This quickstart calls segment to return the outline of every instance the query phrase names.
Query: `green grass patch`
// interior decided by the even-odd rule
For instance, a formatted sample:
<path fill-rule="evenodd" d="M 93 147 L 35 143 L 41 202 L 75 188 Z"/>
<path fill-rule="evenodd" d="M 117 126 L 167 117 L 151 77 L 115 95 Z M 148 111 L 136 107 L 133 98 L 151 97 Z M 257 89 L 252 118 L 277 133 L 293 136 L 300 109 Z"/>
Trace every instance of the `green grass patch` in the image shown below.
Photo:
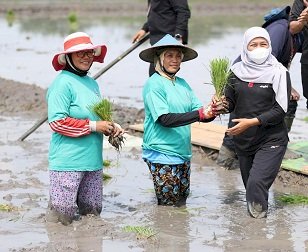
<path fill-rule="evenodd" d="M 110 167 L 112 163 L 111 160 L 103 160 L 103 166 L 106 167 Z"/>
<path fill-rule="evenodd" d="M 131 232 L 136 234 L 137 238 L 142 239 L 140 238 L 144 238 L 148 239 L 152 237 L 158 233 L 153 229 L 151 227 L 139 226 L 125 226 L 124 228 L 123 226 L 123 231 L 126 232 Z"/>
<path fill-rule="evenodd" d="M 17 207 L 11 205 L 5 204 L 0 204 L 0 211 L 4 211 L 9 212 L 18 210 Z"/>
<path fill-rule="evenodd" d="M 107 181 L 111 179 L 112 177 L 112 176 L 106 173 L 103 173 L 102 178 L 103 176 L 103 181 Z"/>
<path fill-rule="evenodd" d="M 308 123 L 308 117 L 304 117 L 303 120 L 304 121 Z"/>
<path fill-rule="evenodd" d="M 277 198 L 280 202 L 291 205 L 296 204 L 308 204 L 308 198 L 307 196 L 299 195 L 282 195 Z"/>

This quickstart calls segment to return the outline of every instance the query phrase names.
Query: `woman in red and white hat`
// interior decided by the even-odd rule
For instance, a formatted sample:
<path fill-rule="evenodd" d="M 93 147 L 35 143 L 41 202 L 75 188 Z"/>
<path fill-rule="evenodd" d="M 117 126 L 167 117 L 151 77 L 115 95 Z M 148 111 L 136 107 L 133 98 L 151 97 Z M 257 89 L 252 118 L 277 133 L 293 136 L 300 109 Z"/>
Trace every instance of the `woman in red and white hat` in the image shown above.
<path fill-rule="evenodd" d="M 107 136 L 112 135 L 116 136 L 124 132 L 112 122 L 106 121 L 100 121 L 98 117 L 90 111 L 89 107 L 101 99 L 98 83 L 87 74 L 94 61 L 103 63 L 107 49 L 105 45 L 93 45 L 88 34 L 81 32 L 76 32 L 66 37 L 64 41 L 64 50 L 53 57 L 52 64 L 56 71 L 62 70 L 48 89 L 47 95 L 48 113 L 48 122 L 53 132 L 50 144 L 49 155 L 50 187 L 50 209 L 58 218 L 56 219 L 66 225 L 70 223 L 80 215 L 92 214 L 99 215 L 102 209 L 102 148 L 103 134 Z"/>

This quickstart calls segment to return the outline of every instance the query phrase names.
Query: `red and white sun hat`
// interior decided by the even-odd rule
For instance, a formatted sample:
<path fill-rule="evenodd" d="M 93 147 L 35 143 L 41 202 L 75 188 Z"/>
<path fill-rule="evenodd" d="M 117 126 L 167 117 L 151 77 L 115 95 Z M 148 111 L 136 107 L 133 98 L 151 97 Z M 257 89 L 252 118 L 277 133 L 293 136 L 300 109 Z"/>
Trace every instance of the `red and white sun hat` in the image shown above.
<path fill-rule="evenodd" d="M 89 35 L 83 32 L 76 32 L 67 36 L 64 40 L 64 51 L 58 53 L 53 57 L 52 64 L 55 70 L 58 71 L 64 69 L 66 62 L 65 55 L 70 53 L 87 50 L 94 50 L 94 56 L 93 61 L 96 62 L 103 63 L 107 51 L 107 47 L 104 45 L 93 45 L 93 44 Z"/>

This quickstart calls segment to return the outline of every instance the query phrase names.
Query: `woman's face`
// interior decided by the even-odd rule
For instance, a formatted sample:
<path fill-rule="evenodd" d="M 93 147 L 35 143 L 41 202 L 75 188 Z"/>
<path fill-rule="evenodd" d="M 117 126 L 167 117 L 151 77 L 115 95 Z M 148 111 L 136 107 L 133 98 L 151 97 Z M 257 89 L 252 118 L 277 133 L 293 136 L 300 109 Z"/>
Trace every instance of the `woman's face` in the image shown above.
<path fill-rule="evenodd" d="M 164 56 L 163 65 L 166 71 L 170 73 L 175 73 L 179 70 L 181 62 L 182 62 L 182 53 L 180 50 L 176 49 L 169 49 L 165 52 Z"/>
<path fill-rule="evenodd" d="M 257 37 L 253 39 L 249 42 L 249 43 L 247 47 L 248 52 L 249 51 L 252 51 L 257 48 L 269 48 L 269 44 L 267 40 L 265 38 L 261 37 Z"/>
<path fill-rule="evenodd" d="M 72 60 L 74 65 L 79 69 L 85 71 L 89 70 L 93 62 L 94 55 L 94 51 L 92 50 L 87 50 L 83 51 L 80 51 L 72 53 Z"/>

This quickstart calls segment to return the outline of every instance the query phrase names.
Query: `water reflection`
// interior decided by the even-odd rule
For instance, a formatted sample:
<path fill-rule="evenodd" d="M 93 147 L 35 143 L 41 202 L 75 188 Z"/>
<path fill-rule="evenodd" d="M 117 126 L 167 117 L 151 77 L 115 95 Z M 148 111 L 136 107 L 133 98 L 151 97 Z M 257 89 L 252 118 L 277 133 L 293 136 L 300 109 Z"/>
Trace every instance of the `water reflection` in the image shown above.
<path fill-rule="evenodd" d="M 149 251 L 163 252 L 167 251 L 172 252 L 189 252 L 190 242 L 189 227 L 190 219 L 190 215 L 188 210 L 184 207 L 178 208 L 167 206 L 155 206 L 149 214 L 148 219 L 157 233 L 153 247 L 149 248 L 145 251 L 151 252 Z"/>

